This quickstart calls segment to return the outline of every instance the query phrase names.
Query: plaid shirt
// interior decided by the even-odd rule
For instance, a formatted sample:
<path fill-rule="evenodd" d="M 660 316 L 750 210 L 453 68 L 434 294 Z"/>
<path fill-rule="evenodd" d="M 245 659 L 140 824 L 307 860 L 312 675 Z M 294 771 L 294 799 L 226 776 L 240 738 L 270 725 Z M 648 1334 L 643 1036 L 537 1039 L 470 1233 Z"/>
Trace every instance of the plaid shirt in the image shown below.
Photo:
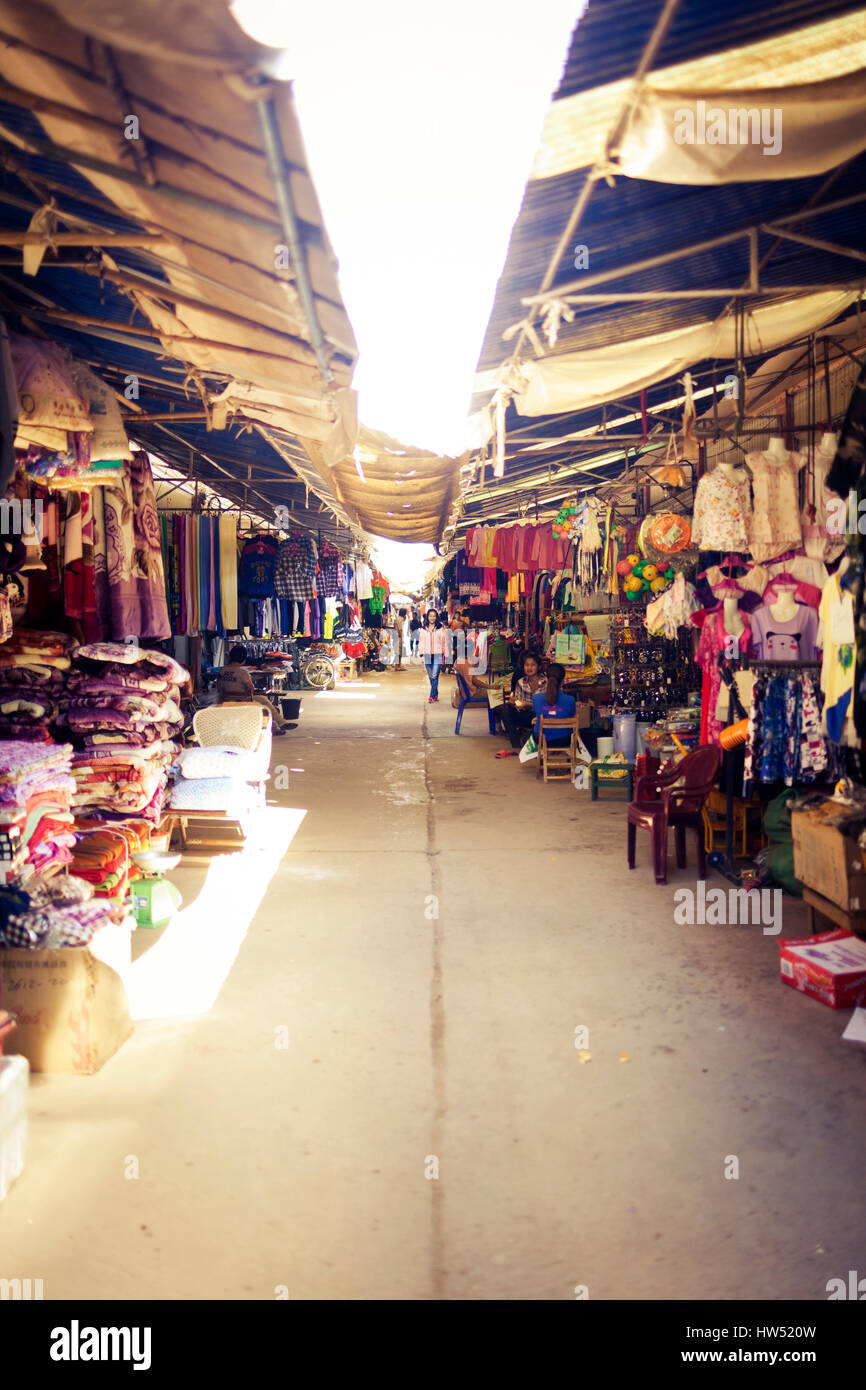
<path fill-rule="evenodd" d="M 274 580 L 275 597 L 301 602 L 313 599 L 317 597 L 316 576 L 318 553 L 316 544 L 311 536 L 302 535 L 282 543 L 279 550 Z"/>
<path fill-rule="evenodd" d="M 318 596 L 331 597 L 337 597 L 343 595 L 343 567 L 338 551 L 329 551 L 321 554 L 319 560 L 319 574 L 317 579 Z"/>

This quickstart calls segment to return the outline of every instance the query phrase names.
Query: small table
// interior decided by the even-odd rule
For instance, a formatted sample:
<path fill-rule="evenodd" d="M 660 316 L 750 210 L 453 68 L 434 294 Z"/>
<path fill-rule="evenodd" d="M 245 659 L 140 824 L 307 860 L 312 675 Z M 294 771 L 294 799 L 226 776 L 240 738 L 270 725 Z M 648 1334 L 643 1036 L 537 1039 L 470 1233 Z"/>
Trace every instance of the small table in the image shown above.
<path fill-rule="evenodd" d="M 597 800 L 599 781 L 602 785 L 615 786 L 624 786 L 627 791 L 627 802 L 632 801 L 634 767 L 634 763 L 624 763 L 609 765 L 594 761 L 589 766 L 591 800 Z"/>
<path fill-rule="evenodd" d="M 823 917 L 838 926 L 848 930 L 862 938 L 866 938 L 866 913 L 856 913 L 848 911 L 805 886 L 803 892 L 803 900 L 807 907 L 808 931 L 810 935 L 818 934 L 822 929 L 816 919 Z"/>

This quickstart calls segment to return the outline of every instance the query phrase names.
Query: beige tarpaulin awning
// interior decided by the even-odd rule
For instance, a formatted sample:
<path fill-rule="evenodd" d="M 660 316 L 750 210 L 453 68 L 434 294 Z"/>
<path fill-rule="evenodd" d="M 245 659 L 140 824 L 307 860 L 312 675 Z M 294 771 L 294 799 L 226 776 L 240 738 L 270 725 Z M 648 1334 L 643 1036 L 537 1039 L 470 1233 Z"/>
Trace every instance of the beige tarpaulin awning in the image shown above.
<path fill-rule="evenodd" d="M 354 450 L 329 464 L 323 449 L 305 440 L 305 447 L 320 475 L 328 479 L 334 495 L 353 521 L 367 532 L 390 539 L 408 542 L 435 542 L 442 533 L 451 507 L 458 494 L 460 466 L 468 460 L 468 453 L 457 458 L 443 456 L 407 445 L 362 425 L 359 429 Z"/>
<path fill-rule="evenodd" d="M 698 362 L 709 359 L 723 360 L 735 358 L 737 325 L 732 315 L 713 321 L 708 320 L 679 330 L 621 343 L 527 361 L 520 365 L 522 383 L 513 396 L 519 415 L 532 417 L 574 411 L 630 395 L 649 385 L 674 376 Z M 749 310 L 744 319 L 746 356 L 754 356 L 780 347 L 831 322 L 860 297 L 860 292 L 834 290 L 766 304 Z M 493 389 L 499 382 L 498 370 L 477 375 L 475 390 Z M 488 436 L 494 429 L 488 411 Z"/>
<path fill-rule="evenodd" d="M 199 388 L 217 429 L 235 412 L 277 424 L 301 438 L 330 442 L 343 420 L 333 401 L 334 390 L 348 387 L 358 351 L 339 290 L 336 264 L 307 165 L 290 85 L 267 77 L 277 52 L 257 45 L 235 23 L 224 0 L 139 0 L 123 7 L 110 0 L 58 0 L 52 5 L 0 0 L 0 99 L 33 112 L 43 132 L 25 120 L 0 126 L 2 138 L 24 152 L 77 167 L 108 201 L 152 235 L 147 247 L 148 273 L 121 268 L 112 257 L 110 235 L 94 238 L 103 251 L 92 269 L 129 295 L 170 356 L 189 365 L 190 372 L 226 378 L 224 389 Z"/>
<path fill-rule="evenodd" d="M 866 66 L 866 9 L 862 8 L 720 52 L 712 52 L 655 70 L 647 78 L 612 170 L 633 177 L 681 183 L 720 183 L 732 179 L 793 177 L 832 167 L 864 145 L 862 93 Z M 554 178 L 605 159 L 608 136 L 632 91 L 632 81 L 625 79 L 578 92 L 552 103 L 546 119 L 530 179 Z M 781 148 L 776 156 L 763 156 L 761 143 L 676 143 L 674 114 L 690 104 L 698 121 L 696 102 L 703 99 L 712 107 L 782 109 Z M 791 161 L 802 161 L 803 167 L 793 169 Z"/>

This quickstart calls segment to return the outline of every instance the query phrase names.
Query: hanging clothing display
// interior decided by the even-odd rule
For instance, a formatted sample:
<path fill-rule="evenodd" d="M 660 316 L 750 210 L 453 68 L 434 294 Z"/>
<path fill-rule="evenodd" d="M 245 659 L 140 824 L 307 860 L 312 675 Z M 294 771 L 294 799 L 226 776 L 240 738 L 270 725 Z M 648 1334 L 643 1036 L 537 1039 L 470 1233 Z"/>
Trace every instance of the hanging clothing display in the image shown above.
<path fill-rule="evenodd" d="M 700 478 L 696 488 L 691 529 L 691 543 L 702 550 L 741 553 L 749 551 L 749 539 L 752 516 L 749 477 L 744 469 L 731 470 L 729 474 L 722 466 Z"/>
<path fill-rule="evenodd" d="M 314 599 L 317 594 L 316 575 L 319 557 L 316 542 L 309 533 L 298 531 L 280 544 L 274 576 L 273 590 L 278 597 L 300 602 Z"/>
<path fill-rule="evenodd" d="M 790 452 L 780 443 L 775 449 L 772 441 L 768 451 L 749 453 L 746 460 L 751 470 L 754 501 L 748 548 L 756 561 L 770 560 L 789 549 L 799 549 L 803 543 L 798 498 L 798 474 L 805 460 L 803 455 Z"/>
<path fill-rule="evenodd" d="M 844 531 L 841 535 L 838 526 L 832 527 L 828 524 L 838 508 L 839 500 L 827 486 L 827 477 L 836 454 L 837 440 L 834 434 L 826 433 L 810 457 L 807 484 L 806 502 L 801 515 L 801 526 L 804 548 L 807 556 L 826 562 L 834 560 L 844 553 L 846 546 Z"/>
<path fill-rule="evenodd" d="M 358 559 L 355 569 L 355 590 L 357 599 L 369 601 L 373 596 L 373 572 L 370 566 L 366 561 Z"/>
<path fill-rule="evenodd" d="M 828 755 L 821 729 L 818 695 L 813 677 L 809 672 L 760 673 L 753 686 L 749 714 L 744 780 L 744 795 L 750 795 L 752 781 L 767 783 L 781 780 L 788 786 L 815 782 L 828 767 Z"/>
<path fill-rule="evenodd" d="M 718 657 L 723 653 L 735 658 L 750 654 L 752 646 L 751 624 L 748 614 L 738 609 L 744 630 L 738 635 L 726 632 L 723 606 L 719 605 L 718 609 L 693 614 L 691 622 L 701 628 L 696 658 L 703 671 L 701 698 L 701 743 L 720 743 L 720 734 L 727 721 L 724 716 L 727 712 L 720 709 L 720 697 L 722 693 L 722 681 Z"/>
<path fill-rule="evenodd" d="M 128 636 L 153 639 L 165 638 L 171 635 L 168 613 L 158 517 L 151 467 L 146 454 L 138 451 L 126 464 L 122 486 L 104 488 L 106 563 L 110 620 L 109 636 L 121 640 Z"/>
<path fill-rule="evenodd" d="M 271 536 L 258 536 L 247 541 L 241 554 L 238 587 L 240 594 L 249 598 L 270 597 L 274 592 L 275 574 L 279 549 L 276 539 Z"/>
<path fill-rule="evenodd" d="M 818 640 L 822 648 L 821 688 L 824 698 L 823 721 L 827 735 L 834 743 L 845 743 L 855 747 L 859 740 L 853 724 L 853 701 L 856 675 L 854 601 L 851 593 L 841 587 L 841 576 L 837 573 L 828 580 L 823 592 L 819 611 L 820 629 Z"/>
<path fill-rule="evenodd" d="M 343 566 L 339 551 L 330 543 L 326 541 L 320 545 L 318 552 L 318 560 L 319 570 L 316 580 L 317 593 L 320 597 L 335 598 L 342 596 L 343 592 Z"/>

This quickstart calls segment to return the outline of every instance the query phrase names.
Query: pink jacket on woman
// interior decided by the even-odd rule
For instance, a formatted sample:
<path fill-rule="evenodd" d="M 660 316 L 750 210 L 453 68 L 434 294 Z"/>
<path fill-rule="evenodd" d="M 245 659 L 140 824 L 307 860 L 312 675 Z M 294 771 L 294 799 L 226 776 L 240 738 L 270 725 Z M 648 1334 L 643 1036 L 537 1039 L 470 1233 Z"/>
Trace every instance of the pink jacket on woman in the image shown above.
<path fill-rule="evenodd" d="M 451 635 L 449 630 L 445 628 L 435 628 L 423 627 L 419 632 L 419 652 L 420 656 L 439 655 L 446 664 L 450 660 L 451 650 Z"/>

